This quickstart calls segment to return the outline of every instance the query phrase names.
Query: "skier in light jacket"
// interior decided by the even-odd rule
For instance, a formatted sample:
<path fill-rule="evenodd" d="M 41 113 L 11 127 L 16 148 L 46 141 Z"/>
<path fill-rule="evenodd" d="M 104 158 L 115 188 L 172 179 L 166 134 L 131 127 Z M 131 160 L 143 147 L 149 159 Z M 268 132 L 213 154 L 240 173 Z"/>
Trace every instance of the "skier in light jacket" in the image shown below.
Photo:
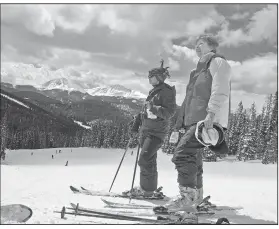
<path fill-rule="evenodd" d="M 172 160 L 178 172 L 178 180 L 180 194 L 175 200 L 171 201 L 164 206 L 171 210 L 176 211 L 185 208 L 190 205 L 197 204 L 203 197 L 203 188 L 202 175 L 203 171 L 202 162 L 202 157 L 197 151 L 205 146 L 196 138 L 195 133 L 198 123 L 202 121 L 207 132 L 213 128 L 213 124 L 216 123 L 222 128 L 226 129 L 228 125 L 231 69 L 230 66 L 224 57 L 216 53 L 216 48 L 219 46 L 217 40 L 211 35 L 201 35 L 196 42 L 196 53 L 200 59 L 195 70 L 191 72 L 189 82 L 187 86 L 186 96 L 178 115 L 174 130 L 170 138 L 170 143 L 177 143 Z M 209 147 L 210 149 L 219 153 L 227 153 L 228 149 L 226 142 L 223 140 L 221 144 Z M 179 132 L 182 128 L 185 133 L 178 140 Z"/>

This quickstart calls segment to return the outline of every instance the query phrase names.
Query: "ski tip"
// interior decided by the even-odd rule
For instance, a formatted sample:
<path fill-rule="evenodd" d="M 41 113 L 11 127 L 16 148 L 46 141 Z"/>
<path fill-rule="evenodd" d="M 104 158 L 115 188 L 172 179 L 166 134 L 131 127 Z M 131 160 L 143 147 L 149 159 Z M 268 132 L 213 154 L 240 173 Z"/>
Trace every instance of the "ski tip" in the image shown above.
<path fill-rule="evenodd" d="M 113 206 L 115 205 L 111 202 L 105 199 L 101 198 L 102 201 L 107 205 L 112 207 Z"/>
<path fill-rule="evenodd" d="M 73 203 L 71 203 L 69 204 L 73 207 L 71 208 L 76 208 L 77 205 Z"/>
<path fill-rule="evenodd" d="M 80 186 L 82 190 L 88 190 L 84 188 L 85 187 Z"/>
<path fill-rule="evenodd" d="M 78 192 L 80 191 L 76 188 L 72 186 L 70 186 L 70 189 L 74 192 Z"/>
<path fill-rule="evenodd" d="M 108 204 L 111 203 L 103 198 L 100 199 L 105 203 Z"/>

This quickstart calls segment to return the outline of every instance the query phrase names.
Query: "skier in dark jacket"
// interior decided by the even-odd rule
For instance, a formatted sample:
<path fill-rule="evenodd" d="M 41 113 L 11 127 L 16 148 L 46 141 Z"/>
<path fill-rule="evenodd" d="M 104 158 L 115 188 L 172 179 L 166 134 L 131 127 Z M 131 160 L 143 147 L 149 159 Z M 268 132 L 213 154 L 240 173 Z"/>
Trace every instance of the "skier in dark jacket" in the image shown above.
<path fill-rule="evenodd" d="M 174 86 L 172 87 L 164 82 L 167 77 L 169 77 L 168 69 L 163 67 L 163 59 L 160 68 L 155 68 L 150 71 L 148 76 L 149 82 L 153 87 L 146 100 L 142 112 L 136 116 L 130 131 L 132 136 L 139 132 L 139 142 L 141 149 L 138 164 L 140 168 L 140 187 L 135 187 L 132 191 L 132 195 L 136 195 L 151 196 L 157 188 L 158 175 L 157 170 L 157 152 L 162 145 L 165 138 L 169 130 L 170 124 L 170 119 L 174 114 L 176 110 L 176 91 Z M 131 193 L 127 190 L 126 194 Z"/>

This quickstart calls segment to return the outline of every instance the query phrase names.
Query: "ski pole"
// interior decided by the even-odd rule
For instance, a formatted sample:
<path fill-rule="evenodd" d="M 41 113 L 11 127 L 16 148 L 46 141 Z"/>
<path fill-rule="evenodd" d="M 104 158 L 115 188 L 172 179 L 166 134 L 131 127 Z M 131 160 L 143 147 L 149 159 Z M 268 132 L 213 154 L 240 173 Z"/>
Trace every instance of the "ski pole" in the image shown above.
<path fill-rule="evenodd" d="M 109 192 L 111 191 L 113 185 L 118 173 L 123 161 L 127 151 L 129 147 L 130 143 L 132 140 L 132 138 L 130 138 L 127 145 L 124 153 L 121 160 L 115 175 L 112 183 L 110 187 Z"/>
<path fill-rule="evenodd" d="M 132 195 L 132 191 L 134 184 L 135 177 L 136 173 L 137 165 L 139 154 L 140 148 L 140 144 L 139 142 L 138 147 L 136 158 L 134 169 L 134 171 L 132 183 L 130 194 L 131 194 L 130 197 L 129 204 L 131 201 Z"/>

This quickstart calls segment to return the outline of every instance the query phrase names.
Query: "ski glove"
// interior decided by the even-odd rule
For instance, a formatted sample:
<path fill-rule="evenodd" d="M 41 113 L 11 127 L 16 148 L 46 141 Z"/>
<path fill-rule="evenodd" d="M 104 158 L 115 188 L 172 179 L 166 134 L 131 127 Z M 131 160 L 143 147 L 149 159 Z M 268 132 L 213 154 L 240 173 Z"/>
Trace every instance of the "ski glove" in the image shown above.
<path fill-rule="evenodd" d="M 178 142 L 179 136 L 179 132 L 178 131 L 174 131 L 174 133 L 173 131 L 170 137 L 169 143 L 177 144 L 176 143 Z"/>
<path fill-rule="evenodd" d="M 129 133 L 128 132 L 130 138 L 134 138 L 137 134 L 139 130 L 139 128 L 141 124 L 141 115 L 139 112 L 139 114 L 135 116 L 133 120 L 129 123 L 130 128 Z"/>

